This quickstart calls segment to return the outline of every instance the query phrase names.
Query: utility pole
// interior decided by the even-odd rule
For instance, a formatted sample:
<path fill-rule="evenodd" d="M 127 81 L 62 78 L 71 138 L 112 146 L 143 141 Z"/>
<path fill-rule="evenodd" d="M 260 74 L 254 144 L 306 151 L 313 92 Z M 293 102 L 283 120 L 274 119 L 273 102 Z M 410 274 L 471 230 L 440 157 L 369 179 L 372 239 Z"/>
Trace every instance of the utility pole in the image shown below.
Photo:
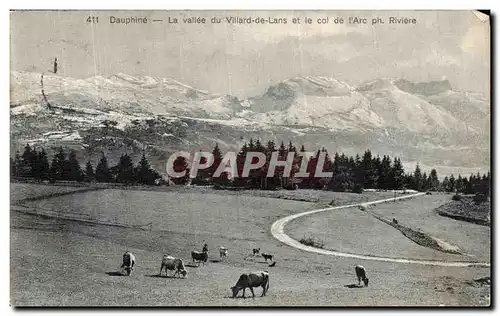
<path fill-rule="evenodd" d="M 54 74 L 56 74 L 58 69 L 57 66 L 58 68 L 57 58 L 55 58 L 53 65 L 53 70 Z"/>

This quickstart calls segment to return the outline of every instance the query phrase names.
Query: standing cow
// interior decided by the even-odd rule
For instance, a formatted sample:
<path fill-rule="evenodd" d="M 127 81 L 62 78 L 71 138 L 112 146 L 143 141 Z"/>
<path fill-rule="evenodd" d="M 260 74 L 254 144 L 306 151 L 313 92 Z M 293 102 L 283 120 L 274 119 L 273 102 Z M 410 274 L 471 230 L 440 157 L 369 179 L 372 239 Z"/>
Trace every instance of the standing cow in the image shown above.
<path fill-rule="evenodd" d="M 123 255 L 123 259 L 121 267 L 121 273 L 123 274 L 124 269 L 125 271 L 127 276 L 130 276 L 131 272 L 134 268 L 134 266 L 136 262 L 135 256 L 132 253 L 128 251 L 126 251 Z"/>
<path fill-rule="evenodd" d="M 366 276 L 366 271 L 364 267 L 360 265 L 356 265 L 355 268 L 356 275 L 358 280 L 358 285 L 362 284 L 361 283 L 362 280 L 367 288 L 369 280 Z"/>
<path fill-rule="evenodd" d="M 192 259 L 193 263 L 198 262 L 198 266 L 199 264 L 199 262 L 203 262 L 203 265 L 207 262 L 208 258 L 208 252 L 204 252 L 192 251 L 191 254 Z"/>
<path fill-rule="evenodd" d="M 161 266 L 159 274 L 161 276 L 163 270 L 165 267 L 165 272 L 167 277 L 168 275 L 168 270 L 172 270 L 175 271 L 174 276 L 173 274 L 174 277 L 178 274 L 182 275 L 183 277 L 187 277 L 187 272 L 184 265 L 182 260 L 181 259 L 166 255 L 164 255 L 161 264 Z"/>
<path fill-rule="evenodd" d="M 255 296 L 253 289 L 255 287 L 262 287 L 263 289 L 261 297 L 265 295 L 269 288 L 269 273 L 266 271 L 261 271 L 259 272 L 254 272 L 242 274 L 239 278 L 235 286 L 231 287 L 232 293 L 232 298 L 235 298 L 239 291 L 243 288 L 243 293 L 242 297 L 245 298 L 245 289 L 249 287 L 254 298 Z"/>
<path fill-rule="evenodd" d="M 220 258 L 222 259 L 223 257 L 227 257 L 227 255 L 228 251 L 226 247 L 220 246 L 219 248 Z"/>

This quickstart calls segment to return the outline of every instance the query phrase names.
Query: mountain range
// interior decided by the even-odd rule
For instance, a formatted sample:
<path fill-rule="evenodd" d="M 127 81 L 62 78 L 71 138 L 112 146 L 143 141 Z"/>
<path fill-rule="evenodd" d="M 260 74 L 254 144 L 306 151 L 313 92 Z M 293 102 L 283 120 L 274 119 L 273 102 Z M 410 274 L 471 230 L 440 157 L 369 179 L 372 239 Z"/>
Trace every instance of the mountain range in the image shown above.
<path fill-rule="evenodd" d="M 22 150 L 26 143 L 42 146 L 48 150 L 61 146 L 74 148 L 82 162 L 89 159 L 95 163 L 102 152 L 107 154 L 113 164 L 124 151 L 136 158 L 145 150 L 156 168 L 161 170 L 170 153 L 179 150 L 190 151 L 204 149 L 211 150 L 217 142 L 223 151 L 236 150 L 248 139 L 273 140 L 277 143 L 291 141 L 297 146 L 304 144 L 305 148 L 312 151 L 324 147 L 330 152 L 360 153 L 369 148 L 374 154 L 398 156 L 411 168 L 418 162 L 424 168 L 435 168 L 442 173 L 467 173 L 488 170 L 490 165 L 490 108 L 488 96 L 473 92 L 455 91 L 448 80 L 416 83 L 403 79 L 381 78 L 355 86 L 329 77 L 307 76 L 287 79 L 270 86 L 263 94 L 243 99 L 230 95 L 214 94 L 194 88 L 173 79 L 122 74 L 78 79 L 51 74 L 11 71 L 10 103 L 11 151 Z"/>

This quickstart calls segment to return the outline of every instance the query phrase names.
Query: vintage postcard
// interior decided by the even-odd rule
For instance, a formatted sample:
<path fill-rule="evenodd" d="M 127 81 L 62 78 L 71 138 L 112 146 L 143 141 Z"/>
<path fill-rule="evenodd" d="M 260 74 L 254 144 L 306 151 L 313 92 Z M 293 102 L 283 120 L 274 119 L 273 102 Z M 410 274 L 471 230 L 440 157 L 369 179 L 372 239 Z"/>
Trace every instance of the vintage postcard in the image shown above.
<path fill-rule="evenodd" d="M 10 301 L 12 306 L 88 306 L 353 307 L 377 306 L 490 307 L 491 303 L 490 16 L 478 11 L 147 11 L 11 10 L 10 15 Z"/>

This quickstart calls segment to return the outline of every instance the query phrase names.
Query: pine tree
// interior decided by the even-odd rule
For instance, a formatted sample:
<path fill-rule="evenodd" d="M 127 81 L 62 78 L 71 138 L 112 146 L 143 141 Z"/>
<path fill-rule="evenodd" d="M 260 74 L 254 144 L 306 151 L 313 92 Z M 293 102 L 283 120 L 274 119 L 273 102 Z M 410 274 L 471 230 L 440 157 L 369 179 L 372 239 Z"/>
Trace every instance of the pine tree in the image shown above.
<path fill-rule="evenodd" d="M 130 184 L 134 182 L 134 167 L 132 161 L 132 160 L 129 155 L 125 153 L 126 154 L 122 154 L 119 160 L 118 166 L 118 172 L 116 180 L 117 182 L 126 184 L 126 185 Z"/>
<path fill-rule="evenodd" d="M 418 163 L 417 163 L 414 174 L 413 175 L 413 184 L 412 189 L 419 191 L 422 191 L 422 175 L 420 167 Z"/>
<path fill-rule="evenodd" d="M 112 178 L 108 163 L 106 156 L 102 152 L 102 156 L 95 170 L 95 177 L 97 182 L 106 182 L 108 183 L 112 181 Z"/>
<path fill-rule="evenodd" d="M 329 185 L 329 189 L 336 192 L 344 192 L 352 190 L 354 188 L 354 184 L 351 170 L 345 166 L 339 166 L 338 165 L 336 173 L 335 171 L 333 177 Z"/>
<path fill-rule="evenodd" d="M 227 176 L 225 179 L 221 178 L 222 174 L 218 177 L 216 178 L 213 176 L 221 163 L 223 158 L 222 152 L 220 150 L 218 144 L 216 144 L 212 152 L 214 159 L 212 166 L 209 169 L 209 176 L 211 177 L 211 181 L 215 184 L 225 184 L 229 181 L 227 181 Z"/>
<path fill-rule="evenodd" d="M 38 153 L 36 149 L 34 146 L 31 152 L 31 160 L 29 163 L 30 176 L 38 180 L 40 179 L 40 177 L 38 167 L 39 151 Z"/>
<path fill-rule="evenodd" d="M 24 151 L 22 155 L 22 163 L 21 168 L 18 168 L 21 176 L 24 177 L 33 177 L 33 170 L 32 170 L 36 159 L 34 151 L 31 148 L 29 144 L 27 144 Z"/>
<path fill-rule="evenodd" d="M 365 178 L 365 171 L 363 167 L 363 164 L 359 155 L 360 154 L 357 154 L 354 160 L 354 165 L 352 166 L 354 175 L 354 181 L 353 185 L 362 189 L 364 188 Z M 345 155 L 343 153 L 341 156 L 342 165 L 345 165 L 344 159 Z"/>
<path fill-rule="evenodd" d="M 76 155 L 75 151 L 71 150 L 68 156 L 68 159 L 65 165 L 65 179 L 71 181 L 82 181 L 83 179 L 83 173 L 81 169 L 80 165 L 76 157 Z"/>
<path fill-rule="evenodd" d="M 371 151 L 370 150 L 366 150 L 363 155 L 363 157 L 361 161 L 362 169 L 364 173 L 363 189 L 364 188 L 375 188 L 376 186 L 376 171 L 374 165 L 374 160 L 372 157 Z"/>
<path fill-rule="evenodd" d="M 210 179 L 210 172 L 209 168 L 201 169 L 198 170 L 195 178 L 193 179 L 192 180 L 192 184 L 201 185 L 205 185 L 209 183 Z M 199 163 L 202 164 L 206 164 L 208 160 L 205 156 L 201 156 L 199 159 Z"/>
<path fill-rule="evenodd" d="M 249 151 L 249 147 L 246 142 L 245 142 L 241 148 L 236 158 L 237 172 L 237 177 L 233 180 L 234 185 L 239 186 L 247 186 L 249 182 L 249 178 L 243 178 L 242 175 L 247 153 Z"/>
<path fill-rule="evenodd" d="M 15 177 L 19 177 L 22 176 L 22 168 L 23 164 L 19 151 L 16 151 L 16 153 L 14 159 L 14 164 L 15 168 L 14 171 L 15 171 L 14 175 Z"/>
<path fill-rule="evenodd" d="M 455 192 L 456 190 L 456 182 L 455 178 L 453 174 L 452 173 L 449 179 L 449 183 L 448 190 L 446 191 L 451 192 Z"/>
<path fill-rule="evenodd" d="M 441 190 L 445 192 L 450 192 L 449 189 L 449 179 L 446 175 L 441 185 Z"/>
<path fill-rule="evenodd" d="M 382 173 L 382 163 L 380 157 L 381 156 L 376 155 L 378 156 L 374 158 L 373 157 L 371 167 L 372 165 L 373 181 L 372 188 L 379 189 L 379 180 L 380 176 Z"/>
<path fill-rule="evenodd" d="M 391 175 L 392 165 L 391 158 L 388 156 L 384 155 L 379 168 L 378 188 L 383 189 L 390 189 L 391 187 Z"/>
<path fill-rule="evenodd" d="M 289 141 L 288 148 L 288 152 L 294 152 L 296 153 L 297 151 L 295 146 L 293 146 L 292 141 Z"/>
<path fill-rule="evenodd" d="M 426 172 L 424 172 L 422 176 L 421 185 L 421 190 L 423 191 L 427 191 L 428 189 L 428 177 Z"/>
<path fill-rule="evenodd" d="M 47 155 L 44 149 L 42 147 L 42 149 L 38 154 L 38 158 L 36 159 L 35 170 L 34 174 L 36 179 L 43 180 L 48 180 L 50 177 L 50 166 L 49 164 Z"/>
<path fill-rule="evenodd" d="M 65 168 L 67 163 L 65 154 L 62 147 L 60 147 L 57 152 L 53 158 L 50 169 L 50 177 L 52 181 L 57 181 L 64 180 L 66 179 Z"/>
<path fill-rule="evenodd" d="M 172 177 L 171 179 L 174 184 L 179 185 L 183 185 L 188 184 L 189 180 L 189 170 L 187 161 L 185 157 L 179 156 L 174 160 L 173 164 L 173 168 L 175 172 L 179 172 L 186 171 L 184 176 L 182 177 Z"/>
<path fill-rule="evenodd" d="M 428 179 L 429 184 L 428 186 L 428 190 L 435 191 L 437 191 L 439 188 L 439 180 L 437 175 L 437 171 L 434 169 L 432 169 Z"/>
<path fill-rule="evenodd" d="M 151 167 L 145 153 L 143 151 L 141 159 L 138 164 L 136 169 L 135 176 L 136 181 L 141 184 L 150 185 L 154 185 L 157 179 L 162 177 L 160 177 L 160 175 L 155 172 Z"/>
<path fill-rule="evenodd" d="M 272 152 L 276 151 L 276 147 L 274 141 L 270 140 L 271 141 L 268 141 L 266 148 L 266 150 L 269 156 L 273 153 Z"/>
<path fill-rule="evenodd" d="M 90 182 L 94 181 L 95 179 L 95 175 L 93 167 L 90 161 L 91 160 L 89 160 L 86 165 L 85 172 L 85 181 Z"/>
<path fill-rule="evenodd" d="M 464 182 L 463 184 L 463 179 L 461 175 L 459 174 L 457 179 L 456 182 L 456 191 L 459 192 L 463 192 L 464 187 L 463 186 Z"/>
<path fill-rule="evenodd" d="M 396 157 L 395 157 L 393 166 L 391 174 L 392 182 L 393 187 L 390 189 L 394 189 L 398 190 L 403 189 L 404 185 L 404 171 L 400 158 Z"/>
<path fill-rule="evenodd" d="M 248 151 L 253 151 L 255 148 L 255 146 L 252 138 L 251 137 L 248 145 Z"/>

